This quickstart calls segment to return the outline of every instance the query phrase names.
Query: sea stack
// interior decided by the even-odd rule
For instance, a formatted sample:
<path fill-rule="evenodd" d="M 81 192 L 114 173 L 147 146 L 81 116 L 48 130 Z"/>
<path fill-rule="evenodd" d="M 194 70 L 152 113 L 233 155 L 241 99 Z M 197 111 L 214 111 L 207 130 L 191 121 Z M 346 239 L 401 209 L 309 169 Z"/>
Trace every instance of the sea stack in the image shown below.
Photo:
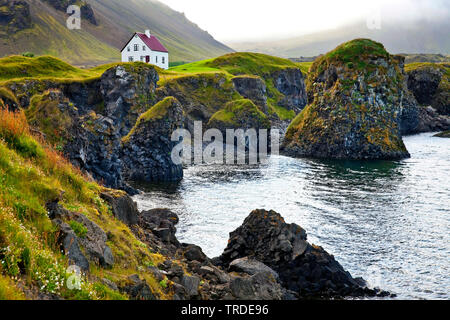
<path fill-rule="evenodd" d="M 390 160 L 407 158 L 410 156 L 402 140 L 400 126 L 402 111 L 409 105 L 410 101 L 403 68 L 404 57 L 390 55 L 382 44 L 366 39 L 357 39 L 343 44 L 315 61 L 311 67 L 307 81 L 308 105 L 293 121 L 289 127 L 283 145 L 283 150 L 288 156 L 354 160 L 372 160 L 381 159 Z"/>

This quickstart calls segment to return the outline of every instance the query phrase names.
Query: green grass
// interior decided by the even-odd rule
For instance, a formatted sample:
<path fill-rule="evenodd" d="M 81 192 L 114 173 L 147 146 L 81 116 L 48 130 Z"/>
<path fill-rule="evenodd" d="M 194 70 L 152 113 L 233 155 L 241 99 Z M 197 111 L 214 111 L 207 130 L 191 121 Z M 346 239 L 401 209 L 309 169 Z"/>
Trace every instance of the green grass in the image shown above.
<path fill-rule="evenodd" d="M 173 104 L 178 101 L 173 97 L 167 97 L 156 104 L 147 111 L 140 116 L 136 122 L 134 126 L 130 131 L 127 136 L 126 136 L 121 140 L 125 143 L 129 141 L 130 137 L 134 134 L 141 124 L 150 121 L 161 119 L 166 115 L 169 109 Z"/>
<path fill-rule="evenodd" d="M 100 197 L 100 193 L 107 190 L 89 179 L 49 146 L 38 141 L 31 135 L 24 112 L 14 113 L 0 109 L 0 290 L 0 299 L 24 298 L 19 291 L 13 294 L 19 279 L 28 287 L 35 287 L 46 293 L 54 293 L 66 299 L 122 299 L 126 297 L 99 284 L 92 279 L 104 277 L 105 272 L 116 280 L 138 272 L 150 282 L 153 291 L 159 293 L 163 299 L 169 297 L 168 293 L 164 292 L 153 277 L 145 271 L 144 264 L 150 261 L 156 265 L 165 259 L 137 240 L 129 228 L 112 216 L 111 209 Z M 83 279 L 81 290 L 69 290 L 65 285 L 68 263 L 57 242 L 58 230 L 49 219 L 46 204 L 61 197 L 60 204 L 67 209 L 83 214 L 110 234 L 108 244 L 112 249 L 115 260 L 114 269 L 106 271 L 95 265 L 90 266 L 92 278 Z M 70 225 L 80 238 L 86 235 L 85 227 L 72 221 Z M 119 194 L 123 192 L 113 191 Z"/>
<path fill-rule="evenodd" d="M 160 84 L 163 85 L 171 79 L 183 77 L 188 75 L 211 74 L 223 74 L 228 80 L 237 75 L 242 75 L 259 76 L 265 81 L 269 97 L 269 110 L 277 114 L 280 119 L 285 120 L 293 119 L 296 113 L 278 105 L 278 100 L 283 96 L 275 88 L 273 81 L 273 75 L 275 72 L 289 68 L 299 68 L 305 75 L 311 63 L 295 63 L 290 60 L 257 53 L 232 53 L 220 57 L 187 64 L 171 68 L 166 74 L 162 75 Z"/>
<path fill-rule="evenodd" d="M 270 122 L 267 117 L 251 100 L 247 99 L 241 99 L 234 101 L 230 102 L 226 105 L 224 109 L 219 111 L 212 116 L 209 123 L 213 126 L 215 122 L 223 123 L 225 125 L 233 127 L 240 125 L 240 120 L 250 118 L 260 123 L 261 127 L 270 128 Z"/>

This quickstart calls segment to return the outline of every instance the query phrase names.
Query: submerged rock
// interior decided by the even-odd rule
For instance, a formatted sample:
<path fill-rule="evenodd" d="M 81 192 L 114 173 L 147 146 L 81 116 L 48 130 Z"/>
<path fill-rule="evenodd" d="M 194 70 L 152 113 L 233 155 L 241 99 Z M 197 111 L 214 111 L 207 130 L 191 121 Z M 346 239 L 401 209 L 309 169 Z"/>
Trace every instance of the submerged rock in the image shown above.
<path fill-rule="evenodd" d="M 408 92 L 403 71 L 403 58 L 390 55 L 381 44 L 365 39 L 357 39 L 344 44 L 315 61 L 311 68 L 307 81 L 307 88 L 309 104 L 294 120 L 287 131 L 283 147 L 285 153 L 292 156 L 306 157 L 361 160 L 378 159 L 400 159 L 410 157 L 401 137 L 401 120 L 402 106 L 408 102 L 404 97 Z"/>

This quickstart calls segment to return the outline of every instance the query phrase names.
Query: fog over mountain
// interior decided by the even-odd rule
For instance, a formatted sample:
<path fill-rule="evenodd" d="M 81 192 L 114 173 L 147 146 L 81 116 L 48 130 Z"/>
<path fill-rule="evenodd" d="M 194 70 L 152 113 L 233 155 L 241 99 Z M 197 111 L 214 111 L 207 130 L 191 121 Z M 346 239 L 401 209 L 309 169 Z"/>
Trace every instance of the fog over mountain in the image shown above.
<path fill-rule="evenodd" d="M 227 42 L 234 49 L 240 51 L 253 51 L 277 55 L 285 57 L 314 56 L 329 51 L 341 43 L 356 38 L 369 38 L 383 43 L 391 53 L 433 53 L 450 54 L 450 1 L 436 1 L 404 0 L 376 7 L 365 16 L 338 27 L 323 31 L 282 39 L 266 39 L 262 41 Z"/>

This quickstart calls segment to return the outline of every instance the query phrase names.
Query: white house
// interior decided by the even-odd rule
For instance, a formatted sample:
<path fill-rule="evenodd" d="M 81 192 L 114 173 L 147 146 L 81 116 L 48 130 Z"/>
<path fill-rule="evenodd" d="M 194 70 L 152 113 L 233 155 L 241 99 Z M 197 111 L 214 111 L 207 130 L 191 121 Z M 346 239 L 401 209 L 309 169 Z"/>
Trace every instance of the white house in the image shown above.
<path fill-rule="evenodd" d="M 121 51 L 122 55 L 122 62 L 129 62 L 140 61 L 152 64 L 164 69 L 169 69 L 169 54 L 167 49 L 162 44 L 158 39 L 158 38 L 150 33 L 150 30 L 146 30 L 145 33 L 135 33 Z"/>

